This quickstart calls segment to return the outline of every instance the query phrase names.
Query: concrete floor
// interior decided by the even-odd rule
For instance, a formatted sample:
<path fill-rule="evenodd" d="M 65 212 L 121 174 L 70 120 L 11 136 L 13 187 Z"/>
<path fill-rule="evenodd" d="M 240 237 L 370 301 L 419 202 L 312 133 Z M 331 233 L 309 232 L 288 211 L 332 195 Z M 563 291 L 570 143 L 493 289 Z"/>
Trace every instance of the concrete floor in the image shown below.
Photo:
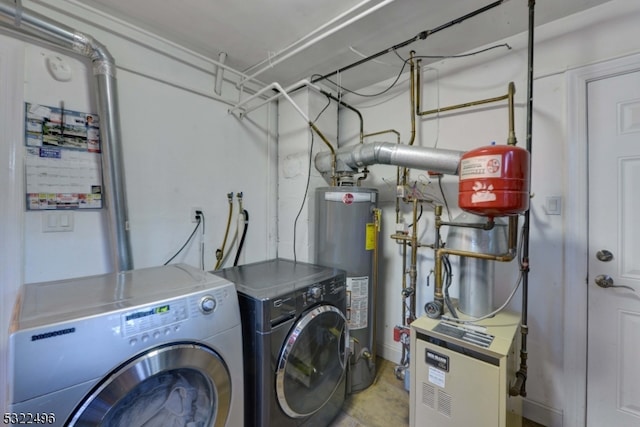
<path fill-rule="evenodd" d="M 349 395 L 346 400 L 342 412 L 329 427 L 409 427 L 409 394 L 404 388 L 403 382 L 396 378 L 394 372 L 395 363 L 379 358 L 377 361 L 378 375 L 372 386 L 360 392 Z M 545 427 L 531 421 L 524 419 L 521 427 Z"/>

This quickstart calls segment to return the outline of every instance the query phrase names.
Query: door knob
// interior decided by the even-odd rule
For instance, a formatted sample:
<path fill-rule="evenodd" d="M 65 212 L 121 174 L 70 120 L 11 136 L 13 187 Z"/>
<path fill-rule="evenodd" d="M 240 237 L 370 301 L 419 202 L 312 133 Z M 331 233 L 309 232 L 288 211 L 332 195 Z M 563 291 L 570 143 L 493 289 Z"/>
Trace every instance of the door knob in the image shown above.
<path fill-rule="evenodd" d="M 636 290 L 629 286 L 623 285 L 614 285 L 614 281 L 613 278 L 607 275 L 599 275 L 595 277 L 595 282 L 599 287 L 604 288 L 623 288 L 631 290 L 635 292 L 635 291 Z"/>
<path fill-rule="evenodd" d="M 613 258 L 613 254 L 609 251 L 605 249 L 598 251 L 596 254 L 597 259 L 604 262 L 608 262 L 612 260 Z"/>

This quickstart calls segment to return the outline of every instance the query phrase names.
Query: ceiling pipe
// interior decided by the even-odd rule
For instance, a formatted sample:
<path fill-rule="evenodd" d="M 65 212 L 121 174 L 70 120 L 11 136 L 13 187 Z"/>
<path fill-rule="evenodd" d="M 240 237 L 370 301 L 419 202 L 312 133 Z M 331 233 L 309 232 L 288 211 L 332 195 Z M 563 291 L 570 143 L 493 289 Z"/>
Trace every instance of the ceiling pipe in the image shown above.
<path fill-rule="evenodd" d="M 320 87 L 311 83 L 307 79 L 303 79 L 285 88 L 276 82 L 274 82 L 264 87 L 254 94 L 246 98 L 228 110 L 228 114 L 232 114 L 240 110 L 240 118 L 266 104 L 275 100 L 281 96 L 284 96 L 304 118 L 306 122 L 309 122 L 309 118 L 290 97 L 289 93 L 297 90 L 303 87 L 308 87 L 320 93 L 324 93 Z M 275 90 L 277 93 L 265 99 L 262 98 L 264 94 L 271 90 Z M 262 102 L 253 105 L 249 107 L 246 107 L 250 102 L 261 97 Z"/>
<path fill-rule="evenodd" d="M 470 18 L 485 12 L 510 0 L 498 0 L 488 5 L 478 9 L 454 20 L 430 30 L 424 30 L 412 38 L 371 55 L 367 57 L 346 66 L 327 74 L 312 79 L 312 83 L 316 83 L 334 75 L 338 74 L 377 58 L 386 54 L 407 46 L 419 40 L 423 40 L 432 35 L 440 31 L 460 23 Z"/>
<path fill-rule="evenodd" d="M 365 17 L 379 9 L 393 2 L 395 0 L 385 0 L 352 18 L 351 18 L 337 26 L 318 36 L 288 53 L 278 57 L 277 59 L 273 60 L 273 56 L 269 61 L 269 64 L 255 72 L 245 79 L 237 84 L 238 87 L 243 85 L 248 80 L 252 80 L 257 76 L 272 68 L 276 65 L 282 62 L 328 37 L 338 31 Z"/>
<path fill-rule="evenodd" d="M 91 60 L 97 89 L 98 114 L 100 118 L 100 136 L 102 143 L 102 162 L 112 259 L 117 272 L 133 269 L 129 236 L 128 214 L 120 129 L 115 73 L 116 69 L 114 59 L 104 46 L 89 36 L 34 12 L 23 9 L 20 4 L 1 0 L 0 5 L 0 18 L 8 18 L 9 20 L 0 20 L 0 25 L 23 34 L 34 36 L 38 39 L 72 51 Z"/>
<path fill-rule="evenodd" d="M 367 4 L 371 2 L 371 0 L 364 0 L 351 8 L 340 14 L 324 24 L 310 32 L 306 35 L 297 40 L 274 54 L 244 70 L 243 73 L 248 73 L 265 64 L 271 62 L 273 58 L 278 56 L 293 48 L 300 43 L 304 41 L 347 16 Z"/>

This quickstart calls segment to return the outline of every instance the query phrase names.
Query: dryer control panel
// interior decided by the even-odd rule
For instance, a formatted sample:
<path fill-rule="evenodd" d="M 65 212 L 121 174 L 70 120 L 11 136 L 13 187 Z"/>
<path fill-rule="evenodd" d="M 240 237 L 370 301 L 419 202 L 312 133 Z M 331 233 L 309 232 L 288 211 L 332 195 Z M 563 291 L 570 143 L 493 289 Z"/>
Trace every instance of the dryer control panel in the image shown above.
<path fill-rule="evenodd" d="M 185 299 L 179 299 L 158 305 L 147 307 L 130 312 L 123 313 L 121 316 L 122 324 L 122 332 L 124 337 L 128 337 L 157 328 L 168 327 L 173 324 L 188 319 L 187 303 Z"/>

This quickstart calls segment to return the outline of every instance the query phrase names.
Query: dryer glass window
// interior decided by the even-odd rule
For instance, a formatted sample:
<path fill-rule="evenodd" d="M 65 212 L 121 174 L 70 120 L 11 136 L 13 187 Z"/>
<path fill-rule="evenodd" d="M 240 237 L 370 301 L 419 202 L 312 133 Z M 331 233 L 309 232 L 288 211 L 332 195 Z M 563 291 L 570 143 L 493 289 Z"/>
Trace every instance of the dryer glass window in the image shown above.
<path fill-rule="evenodd" d="M 286 341 L 280 357 L 276 379 L 276 384 L 278 399 L 283 411 L 293 418 L 305 417 L 318 411 L 331 397 L 342 380 L 345 369 L 345 330 L 346 320 L 343 314 L 336 307 L 325 305 L 317 307 L 304 315 L 296 324 Z"/>
<path fill-rule="evenodd" d="M 105 378 L 81 404 L 67 425 L 71 427 L 99 426 L 120 427 L 142 426 L 149 427 L 172 426 L 224 426 L 229 414 L 231 395 L 231 378 L 226 365 L 219 355 L 209 348 L 196 344 L 183 343 L 150 350 L 115 371 Z"/>

